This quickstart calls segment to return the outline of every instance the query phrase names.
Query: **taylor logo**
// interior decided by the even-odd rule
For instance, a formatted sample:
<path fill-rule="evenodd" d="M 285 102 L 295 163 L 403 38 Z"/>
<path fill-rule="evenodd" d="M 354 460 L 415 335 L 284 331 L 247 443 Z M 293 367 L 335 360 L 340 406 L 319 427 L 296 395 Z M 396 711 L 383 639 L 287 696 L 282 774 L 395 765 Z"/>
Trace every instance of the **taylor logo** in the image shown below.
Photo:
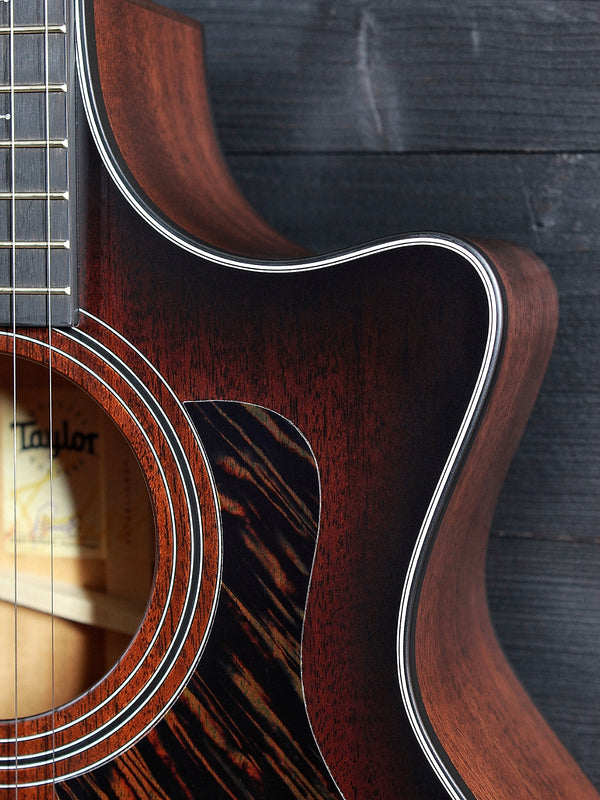
<path fill-rule="evenodd" d="M 64 420 L 60 428 L 55 428 L 52 433 L 52 438 L 51 442 L 49 429 L 44 430 L 38 427 L 35 421 L 18 421 L 10 426 L 17 431 L 17 446 L 20 452 L 43 449 L 49 451 L 51 445 L 53 458 L 57 457 L 61 452 L 66 451 L 96 455 L 94 448 L 99 433 L 88 433 L 78 430 L 71 430 L 68 420 Z"/>

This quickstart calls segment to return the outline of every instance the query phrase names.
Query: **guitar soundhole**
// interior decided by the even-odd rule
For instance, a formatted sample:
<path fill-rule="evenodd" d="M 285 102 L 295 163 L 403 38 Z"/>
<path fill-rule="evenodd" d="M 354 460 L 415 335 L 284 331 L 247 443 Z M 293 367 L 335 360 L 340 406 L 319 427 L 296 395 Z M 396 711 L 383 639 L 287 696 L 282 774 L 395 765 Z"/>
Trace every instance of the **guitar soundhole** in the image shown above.
<path fill-rule="evenodd" d="M 51 388 L 47 367 L 17 358 L 15 404 L 13 400 L 13 361 L 11 355 L 0 355 L 0 686 L 0 718 L 7 719 L 36 715 L 70 702 L 103 677 L 119 659 L 139 625 L 150 594 L 154 568 L 155 544 L 153 512 L 141 467 L 119 429 L 87 393 L 59 373 L 52 373 Z"/>

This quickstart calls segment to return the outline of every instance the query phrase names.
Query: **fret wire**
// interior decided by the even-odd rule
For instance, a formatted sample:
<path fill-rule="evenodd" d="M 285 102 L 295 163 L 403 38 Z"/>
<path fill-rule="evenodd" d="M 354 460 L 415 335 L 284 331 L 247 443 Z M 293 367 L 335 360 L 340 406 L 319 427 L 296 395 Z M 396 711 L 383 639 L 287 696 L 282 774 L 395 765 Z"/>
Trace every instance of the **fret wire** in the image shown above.
<path fill-rule="evenodd" d="M 14 240 L 8 241 L 0 241 L 0 249 L 45 249 L 49 246 L 53 248 L 66 250 L 70 249 L 70 240 L 54 241 L 18 241 Z"/>
<path fill-rule="evenodd" d="M 43 139 L 39 140 L 0 140 L 0 148 L 46 148 L 48 141 Z M 49 142 L 51 148 L 68 149 L 68 139 L 56 139 Z M 14 110 L 11 115 L 14 116 Z"/>
<path fill-rule="evenodd" d="M 0 200 L 10 200 L 14 196 L 16 200 L 38 199 L 45 200 L 49 195 L 45 192 L 37 192 L 33 191 L 29 192 L 25 191 L 20 192 L 18 191 L 14 193 L 8 192 L 0 192 Z M 55 200 L 62 200 L 69 201 L 69 192 L 67 191 L 62 192 L 58 191 L 50 192 L 50 199 Z"/>
<path fill-rule="evenodd" d="M 44 92 L 49 91 L 53 93 L 67 93 L 67 84 L 24 84 L 14 86 L 0 85 L 0 94 L 13 92 L 16 93 L 27 93 Z"/>
<path fill-rule="evenodd" d="M 12 25 L 6 26 L 0 26 L 0 35 L 9 35 L 12 39 L 14 35 L 25 34 L 38 34 L 45 35 L 46 31 L 49 33 L 59 33 L 66 34 L 67 29 L 65 24 L 60 24 L 56 25 L 49 25 L 47 28 L 43 25 L 30 25 L 16 26 Z"/>
<path fill-rule="evenodd" d="M 70 286 L 60 287 L 51 287 L 49 291 L 46 287 L 14 287 L 16 286 L 4 287 L 0 286 L 0 295 L 12 294 L 33 296 L 46 295 L 49 293 L 54 296 L 71 296 L 72 291 Z"/>
<path fill-rule="evenodd" d="M 4 233 L 0 233 L 0 263 L 5 270 L 0 285 L 34 285 L 43 287 L 72 284 L 75 254 L 71 248 L 70 236 L 72 224 L 70 177 L 72 157 L 69 153 L 73 111 L 70 85 L 73 75 L 71 64 L 73 42 L 70 27 L 70 0 L 58 0 L 56 8 L 46 0 L 34 0 L 40 6 L 34 17 L 28 9 L 29 0 L 21 0 L 23 7 L 14 0 L 3 0 L 10 3 L 9 22 L 0 26 L 0 40 L 11 63 L 6 65 L 8 74 L 0 86 L 0 99 L 3 105 L 0 124 L 5 132 L 0 144 L 4 175 L 0 193 L 0 204 Z M 45 325 L 50 317 L 53 325 L 69 325 L 73 312 L 73 303 L 57 299 L 45 309 L 24 298 L 10 301 L 0 287 L 0 293 L 5 295 L 0 310 L 2 323 L 8 325 L 16 320 L 17 324 Z"/>

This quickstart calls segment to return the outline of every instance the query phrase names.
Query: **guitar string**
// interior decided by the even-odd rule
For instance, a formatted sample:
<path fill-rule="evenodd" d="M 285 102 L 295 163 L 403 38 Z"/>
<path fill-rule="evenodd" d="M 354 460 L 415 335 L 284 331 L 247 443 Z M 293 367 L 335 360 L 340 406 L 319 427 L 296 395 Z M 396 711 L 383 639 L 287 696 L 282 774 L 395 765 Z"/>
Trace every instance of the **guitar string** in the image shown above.
<path fill-rule="evenodd" d="M 9 13 L 9 41 L 10 57 L 9 64 L 10 76 L 10 137 L 11 209 L 11 283 L 12 287 L 11 306 L 12 328 L 12 373 L 13 389 L 12 404 L 13 426 L 13 510 L 14 599 L 14 735 L 15 783 L 14 797 L 18 800 L 19 785 L 18 762 L 19 751 L 18 736 L 18 610 L 17 602 L 18 590 L 18 541 L 17 518 L 17 439 L 16 427 L 17 407 L 17 369 L 16 344 L 16 196 L 15 99 L 15 59 L 14 55 L 15 43 L 14 1 L 10 0 Z"/>
<path fill-rule="evenodd" d="M 14 0 L 9 0 L 10 141 L 10 161 L 11 275 L 12 360 L 12 419 L 13 423 L 12 450 L 13 472 L 13 540 L 14 592 L 13 603 L 14 625 L 13 637 L 14 655 L 13 659 L 14 677 L 13 683 L 14 701 L 14 762 L 15 766 L 14 797 L 19 798 L 19 684 L 18 659 L 19 640 L 18 579 L 18 563 L 19 557 L 18 536 L 17 489 L 18 484 L 17 465 L 17 337 L 16 333 L 17 321 L 17 196 L 15 85 L 15 19 Z M 45 156 L 45 200 L 47 312 L 48 360 L 49 473 L 50 515 L 50 610 L 51 694 L 52 752 L 55 753 L 55 678 L 54 549 L 53 498 L 54 492 L 52 439 L 53 421 L 52 350 L 52 261 L 51 238 L 52 232 L 50 130 L 50 53 L 48 0 L 44 0 L 44 56 Z M 52 764 L 52 785 L 56 786 L 55 760 L 53 755 Z"/>
<path fill-rule="evenodd" d="M 44 1 L 44 62 L 46 155 L 45 162 L 46 217 L 46 261 L 47 307 L 48 369 L 48 429 L 49 489 L 50 503 L 49 507 L 50 545 L 50 624 L 51 718 L 52 782 L 54 797 L 56 782 L 56 768 L 55 753 L 56 749 L 55 722 L 56 707 L 55 686 L 55 576 L 54 509 L 53 431 L 53 384 L 52 369 L 53 365 L 52 352 L 52 256 L 51 243 L 52 237 L 50 133 L 50 62 L 49 15 L 48 0 Z"/>

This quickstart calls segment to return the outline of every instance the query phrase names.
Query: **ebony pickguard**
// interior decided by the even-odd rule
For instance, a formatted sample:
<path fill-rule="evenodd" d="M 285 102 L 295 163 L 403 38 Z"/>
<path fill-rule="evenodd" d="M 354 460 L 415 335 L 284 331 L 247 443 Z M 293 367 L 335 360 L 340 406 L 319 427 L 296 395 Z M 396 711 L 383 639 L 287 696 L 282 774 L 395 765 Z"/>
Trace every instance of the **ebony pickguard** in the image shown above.
<path fill-rule="evenodd" d="M 279 415 L 257 407 L 228 402 L 188 403 L 189 411 L 203 441 L 217 482 L 223 522 L 223 578 L 219 604 L 208 646 L 189 685 L 171 712 L 143 742 L 109 765 L 58 787 L 59 798 L 178 798 L 247 800 L 265 798 L 276 800 L 332 800 L 339 797 L 315 744 L 304 706 L 300 675 L 300 648 L 305 605 L 319 519 L 319 486 L 316 466 L 306 442 L 293 425 Z"/>
<path fill-rule="evenodd" d="M 452 796 L 513 800 L 514 796 L 598 798 L 530 706 L 499 649 L 488 616 L 484 587 L 485 545 L 495 499 L 549 358 L 556 314 L 553 286 L 534 257 L 496 242 L 474 245 L 436 234 L 404 235 L 349 252 L 312 258 L 271 231 L 239 196 L 218 150 L 203 84 L 200 28 L 146 0 L 76 0 L 81 98 L 106 172 L 82 146 L 77 171 L 88 212 L 78 217 L 83 243 L 77 332 L 55 334 L 35 348 L 18 338 L 19 354 L 54 353 L 57 335 L 65 340 L 63 373 L 82 385 L 117 420 L 141 463 L 153 500 L 158 555 L 149 609 L 138 633 L 114 670 L 71 705 L 3 728 L 4 741 L 18 741 L 5 758 L 5 787 L 11 788 L 15 761 L 20 785 L 32 783 L 23 800 L 46 800 L 54 776 L 58 798 L 107 800 L 340 800 L 328 768 L 348 800 L 442 800 L 449 784 L 466 788 Z M 189 405 L 213 469 L 223 520 L 223 562 L 208 470 L 182 413 L 180 400 L 219 398 L 219 402 Z M 227 402 L 238 399 L 277 410 L 304 431 L 318 460 L 323 506 L 310 450 L 295 429 L 271 412 Z M 312 737 L 302 690 L 319 746 Z M 315 559 L 316 530 L 320 512 L 320 537 Z"/>

